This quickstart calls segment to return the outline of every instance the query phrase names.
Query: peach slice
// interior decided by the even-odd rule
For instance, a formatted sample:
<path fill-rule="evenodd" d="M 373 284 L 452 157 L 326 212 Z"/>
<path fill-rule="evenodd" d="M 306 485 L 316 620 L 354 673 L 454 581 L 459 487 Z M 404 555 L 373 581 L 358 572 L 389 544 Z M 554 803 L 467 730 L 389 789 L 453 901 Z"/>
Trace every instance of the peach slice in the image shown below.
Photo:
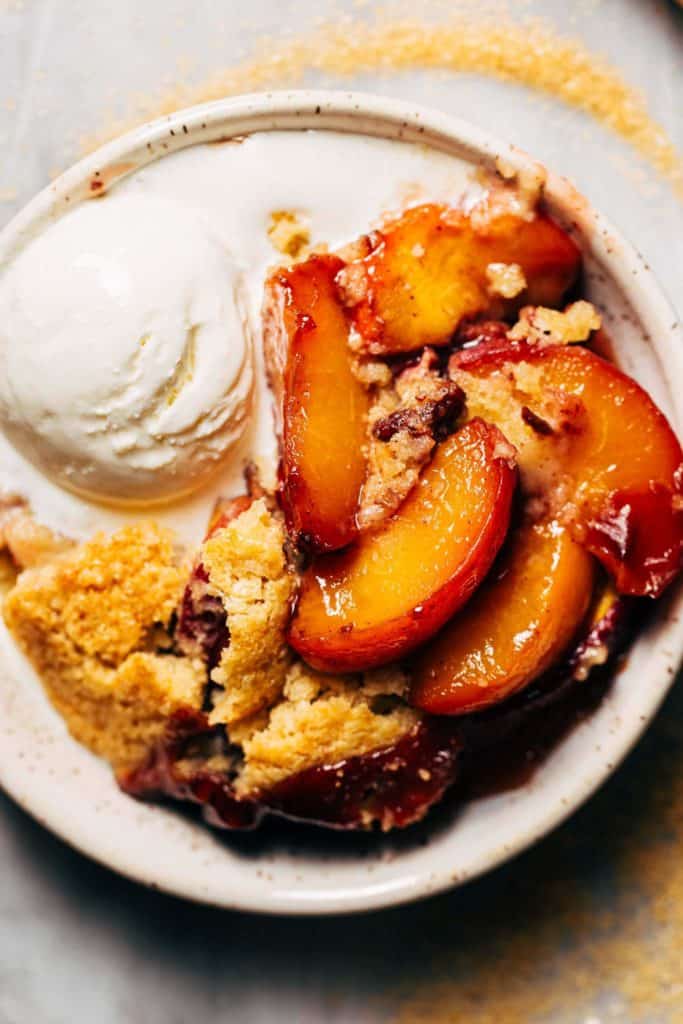
<path fill-rule="evenodd" d="M 363 449 L 366 441 L 366 417 L 369 405 L 368 393 L 353 374 L 348 339 L 349 327 L 333 281 L 344 263 L 332 255 L 319 255 L 285 270 L 278 271 L 267 283 L 264 316 L 264 343 L 271 385 L 275 394 L 282 441 L 282 502 L 288 530 L 301 546 L 316 551 L 333 551 L 348 544 L 357 533 L 355 517 L 367 467 Z"/>
<path fill-rule="evenodd" d="M 557 742 L 600 705 L 614 678 L 614 661 L 626 646 L 640 604 L 639 600 L 618 595 L 606 575 L 600 574 L 590 608 L 575 644 L 543 674 L 519 693 L 500 703 L 472 714 L 459 717 L 441 717 L 435 720 L 451 723 L 462 741 L 466 757 L 461 764 L 461 781 L 468 796 L 496 794 L 528 783 Z"/>
<path fill-rule="evenodd" d="M 475 419 L 437 447 L 433 458 L 404 504 L 376 532 L 363 534 L 357 544 L 346 552 L 318 558 L 304 574 L 295 615 L 290 626 L 289 642 L 310 665 L 323 671 L 339 672 L 369 669 L 401 657 L 434 634 L 471 595 L 487 573 L 507 531 L 516 476 L 512 458 L 514 452 L 496 428 Z"/>
<path fill-rule="evenodd" d="M 680 444 L 663 414 L 640 386 L 614 366 L 585 348 L 496 341 L 456 353 L 450 363 L 452 377 L 466 392 L 469 415 L 485 417 L 498 425 L 518 451 L 522 486 L 541 498 L 570 527 L 574 537 L 599 558 L 613 576 L 619 593 L 658 596 L 680 571 L 683 546 L 683 455 Z"/>
<path fill-rule="evenodd" d="M 576 279 L 580 265 L 580 253 L 574 242 L 556 223 L 541 213 L 529 219 L 509 213 L 490 219 L 484 226 L 463 212 L 430 203 L 407 210 L 397 219 L 369 237 L 370 253 L 351 262 L 338 278 L 342 295 L 352 308 L 352 318 L 364 349 L 373 354 L 392 354 L 412 351 L 426 345 L 437 346 L 447 343 L 464 317 L 508 313 L 527 303 L 556 306 Z M 492 264 L 514 264 L 521 268 L 527 285 L 513 298 L 506 300 L 491 293 L 486 270 Z"/>
<path fill-rule="evenodd" d="M 525 525 L 512 538 L 502 560 L 471 601 L 417 657 L 413 671 L 412 703 L 429 713 L 454 715 L 481 710 L 521 690 L 548 668 L 568 647 L 585 617 L 590 604 L 595 575 L 592 557 L 571 539 L 567 531 L 553 523 L 545 525 Z"/>

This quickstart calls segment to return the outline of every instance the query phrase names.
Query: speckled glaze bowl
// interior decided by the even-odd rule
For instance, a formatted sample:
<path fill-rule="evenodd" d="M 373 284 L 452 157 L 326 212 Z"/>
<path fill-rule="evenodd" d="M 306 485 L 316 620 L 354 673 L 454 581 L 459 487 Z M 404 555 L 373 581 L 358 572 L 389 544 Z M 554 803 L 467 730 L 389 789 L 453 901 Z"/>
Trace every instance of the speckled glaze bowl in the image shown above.
<path fill-rule="evenodd" d="M 565 819 L 609 776 L 645 729 L 673 681 L 683 648 L 683 595 L 680 588 L 660 604 L 633 644 L 626 662 L 599 707 L 563 739 L 529 781 L 515 789 L 471 801 L 403 834 L 385 836 L 338 835 L 279 825 L 250 836 L 218 834 L 172 809 L 140 804 L 118 792 L 108 767 L 73 741 L 46 700 L 36 678 L 4 632 L 0 638 L 0 784 L 13 799 L 48 828 L 86 854 L 133 879 L 194 900 L 251 911 L 308 914 L 352 912 L 398 904 L 455 886 L 512 857 Z M 489 167 L 499 156 L 518 169 L 530 165 L 530 158 L 468 124 L 441 113 L 388 99 L 358 94 L 304 91 L 262 94 L 220 101 L 177 113 L 131 132 L 76 165 L 37 196 L 0 234 L 0 269 L 40 227 L 79 201 L 98 194 L 129 173 L 173 151 L 197 143 L 274 129 L 331 129 L 416 142 Z M 551 212 L 579 241 L 586 256 L 585 293 L 603 310 L 606 328 L 616 342 L 616 361 L 649 390 L 674 424 L 683 424 L 683 390 L 674 384 L 683 380 L 683 337 L 671 309 L 641 257 L 565 180 L 550 175 L 545 197 Z"/>

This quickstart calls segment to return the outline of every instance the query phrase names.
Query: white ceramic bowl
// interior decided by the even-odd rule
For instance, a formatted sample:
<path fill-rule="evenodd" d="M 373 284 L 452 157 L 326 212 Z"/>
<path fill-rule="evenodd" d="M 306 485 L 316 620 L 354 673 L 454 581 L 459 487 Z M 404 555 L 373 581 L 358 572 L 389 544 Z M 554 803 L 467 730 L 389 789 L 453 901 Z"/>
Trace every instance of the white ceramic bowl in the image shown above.
<path fill-rule="evenodd" d="M 530 781 L 516 790 L 471 802 L 448 820 L 390 837 L 327 835 L 294 827 L 248 836 L 217 834 L 172 810 L 139 804 L 119 792 L 107 767 L 70 739 L 24 662 L 5 641 L 0 659 L 0 782 L 7 793 L 45 826 L 88 855 L 131 878 L 195 900 L 254 911 L 311 914 L 356 911 L 396 904 L 452 887 L 513 856 L 561 822 L 603 782 L 639 737 L 672 683 L 683 647 L 683 597 L 680 590 L 663 604 L 633 646 L 627 662 L 598 709 L 560 743 Z M 168 153 L 195 143 L 272 129 L 332 129 L 417 142 L 487 166 L 500 156 L 518 168 L 531 162 L 525 155 L 450 116 L 392 100 L 358 94 L 307 91 L 256 95 L 220 101 L 175 114 L 129 133 L 74 166 L 36 197 L 0 234 L 0 267 L 45 223 L 90 194 L 95 171 L 106 186 Z M 683 381 L 683 337 L 671 309 L 642 259 L 565 180 L 550 176 L 546 197 L 552 214 L 573 232 L 586 254 L 586 294 L 600 305 L 615 341 L 620 365 L 645 385 L 674 423 L 683 423 L 683 391 L 669 385 Z"/>

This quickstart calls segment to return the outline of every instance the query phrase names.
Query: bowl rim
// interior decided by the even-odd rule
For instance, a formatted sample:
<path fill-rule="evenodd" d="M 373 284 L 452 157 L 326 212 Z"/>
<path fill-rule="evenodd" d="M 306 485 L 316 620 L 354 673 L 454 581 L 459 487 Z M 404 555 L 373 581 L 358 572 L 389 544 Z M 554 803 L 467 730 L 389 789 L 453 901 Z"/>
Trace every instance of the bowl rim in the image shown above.
<path fill-rule="evenodd" d="M 39 193 L 0 231 L 0 271 L 30 238 L 77 203 L 100 194 L 127 175 L 168 154 L 205 141 L 225 140 L 258 131 L 324 129 L 416 142 L 493 168 L 500 159 L 516 171 L 537 170 L 540 165 L 524 152 L 447 113 L 374 94 L 323 90 L 295 90 L 258 93 L 222 99 L 179 111 L 137 127 L 80 160 Z M 683 655 L 683 616 L 671 615 L 654 651 L 658 656 L 656 678 L 650 679 L 637 709 L 615 734 L 605 737 L 610 762 L 589 778 L 579 772 L 569 783 L 564 797 L 504 846 L 497 844 L 465 877 L 454 877 L 453 864 L 444 864 L 384 886 L 365 883 L 337 894 L 321 890 L 307 896 L 300 887 L 272 892 L 266 885 L 252 891 L 207 892 L 192 878 L 179 879 L 164 860 L 154 878 L 124 855 L 119 845 L 78 826 L 75 819 L 18 784 L 18 772 L 8 764 L 0 746 L 0 788 L 44 826 L 87 856 L 134 880 L 192 900 L 229 908 L 268 913 L 311 914 L 360 912 L 404 903 L 442 891 L 486 872 L 521 852 L 564 821 L 604 782 L 632 748 L 657 711 L 674 680 L 670 658 L 679 664 Z M 683 396 L 670 385 L 683 377 L 683 332 L 676 315 L 641 254 L 564 178 L 549 172 L 544 194 L 550 212 L 582 237 L 582 243 L 622 291 L 644 328 L 666 380 L 679 434 L 683 420 Z"/>

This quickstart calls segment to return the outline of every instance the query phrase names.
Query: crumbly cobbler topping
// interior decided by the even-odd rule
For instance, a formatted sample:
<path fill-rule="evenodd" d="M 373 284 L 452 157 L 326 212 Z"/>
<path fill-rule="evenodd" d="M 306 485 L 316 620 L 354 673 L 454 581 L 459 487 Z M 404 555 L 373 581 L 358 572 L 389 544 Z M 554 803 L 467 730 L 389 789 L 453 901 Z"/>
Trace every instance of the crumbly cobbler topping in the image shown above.
<path fill-rule="evenodd" d="M 245 765 L 237 780 L 237 791 L 250 794 L 268 789 L 284 779 L 319 764 L 335 764 L 347 758 L 392 745 L 419 723 L 420 714 L 405 704 L 408 677 L 398 670 L 385 670 L 360 676 L 330 676 L 315 672 L 298 660 L 288 671 L 282 699 L 246 733 L 239 733 L 245 756 Z M 235 733 L 230 729 L 230 737 L 235 738 Z"/>
<path fill-rule="evenodd" d="M 580 300 L 569 305 L 562 311 L 541 307 L 525 307 L 520 312 L 518 322 L 508 331 L 508 337 L 512 340 L 525 340 L 539 344 L 568 344 L 586 342 L 594 331 L 599 330 L 601 326 L 601 318 L 593 305 L 585 300 Z"/>
<path fill-rule="evenodd" d="M 421 469 L 428 461 L 437 442 L 453 430 L 463 404 L 463 394 L 456 384 L 440 374 L 438 355 L 427 348 L 417 364 L 409 367 L 392 379 L 392 386 L 379 389 L 368 415 L 368 462 L 367 477 L 362 489 L 357 519 L 361 530 L 375 526 L 398 508 L 417 482 Z"/>
<path fill-rule="evenodd" d="M 6 601 L 6 614 L 11 617 L 22 594 L 29 600 L 32 592 L 36 595 L 32 602 L 36 624 L 64 639 L 70 651 L 95 657 L 104 664 L 115 666 L 144 643 L 152 626 L 157 623 L 168 623 L 177 605 L 184 579 L 184 572 L 178 561 L 171 532 L 148 522 L 122 528 L 110 538 L 100 534 L 78 549 L 41 569 L 27 571 L 20 576 L 16 590 Z"/>
<path fill-rule="evenodd" d="M 522 268 L 516 263 L 491 262 L 486 269 L 486 274 L 489 291 L 493 296 L 497 295 L 506 299 L 511 299 L 522 293 L 528 285 Z"/>
<path fill-rule="evenodd" d="M 91 541 L 62 554 L 49 564 L 22 572 L 3 604 L 4 619 L 44 682 L 49 696 L 77 739 L 111 761 L 117 771 L 125 768 L 142 758 L 152 744 L 163 738 L 169 716 L 181 706 L 200 707 L 205 671 L 199 659 L 182 659 L 158 653 L 157 628 L 168 627 L 186 577 L 177 559 L 170 532 L 144 523 L 124 528 L 110 537 L 99 535 Z"/>
<path fill-rule="evenodd" d="M 208 591 L 222 600 L 229 624 L 230 640 L 211 676 L 212 682 L 223 688 L 215 700 L 210 720 L 229 724 L 252 715 L 263 707 L 271 704 L 280 695 L 292 656 L 283 638 L 296 579 L 288 568 L 284 552 L 285 537 L 283 525 L 269 510 L 264 499 L 259 499 L 238 517 L 207 540 L 202 548 L 200 558 L 208 574 Z"/>
<path fill-rule="evenodd" d="M 295 259 L 305 256 L 310 248 L 310 230 L 305 215 L 299 211 L 287 210 L 276 210 L 271 213 L 268 229 L 268 236 L 271 243 L 276 250 L 283 255 Z"/>
<path fill-rule="evenodd" d="M 580 402 L 573 396 L 542 387 L 542 368 L 523 362 L 504 364 L 500 372 L 482 377 L 452 365 L 451 377 L 467 394 L 467 416 L 471 418 L 490 416 L 492 408 L 506 424 L 506 438 L 516 451 L 522 489 L 527 498 L 543 500 L 536 510 L 537 515 L 560 511 L 565 500 L 563 464 L 572 441 L 573 430 L 581 413 Z M 527 401 L 519 412 L 520 396 Z M 550 510 L 547 502 L 552 498 L 555 508 Z M 536 507 L 528 504 L 528 510 Z"/>
<path fill-rule="evenodd" d="M 164 739 L 170 721 L 177 712 L 200 711 L 207 691 L 206 663 L 199 655 L 173 654 L 167 629 L 184 580 L 168 533 L 150 524 L 139 524 L 72 549 L 48 565 L 23 572 L 4 604 L 5 621 L 41 676 L 50 697 L 76 739 L 109 760 L 119 774 L 130 770 Z M 390 745 L 416 725 L 420 715 L 405 705 L 407 677 L 399 670 L 384 670 L 359 676 L 332 677 L 310 670 L 288 649 L 284 632 L 295 582 L 283 552 L 284 534 L 280 520 L 260 498 L 206 541 L 198 554 L 208 574 L 208 590 L 225 605 L 231 638 L 212 674 L 210 725 L 227 727 L 228 743 L 241 746 L 242 766 L 235 783 L 240 796 L 251 796 L 302 770 Z M 202 771 L 234 769 L 234 758 L 218 751 L 212 759 L 199 759 Z M 192 760 L 185 759 L 180 770 L 192 774 Z"/>

